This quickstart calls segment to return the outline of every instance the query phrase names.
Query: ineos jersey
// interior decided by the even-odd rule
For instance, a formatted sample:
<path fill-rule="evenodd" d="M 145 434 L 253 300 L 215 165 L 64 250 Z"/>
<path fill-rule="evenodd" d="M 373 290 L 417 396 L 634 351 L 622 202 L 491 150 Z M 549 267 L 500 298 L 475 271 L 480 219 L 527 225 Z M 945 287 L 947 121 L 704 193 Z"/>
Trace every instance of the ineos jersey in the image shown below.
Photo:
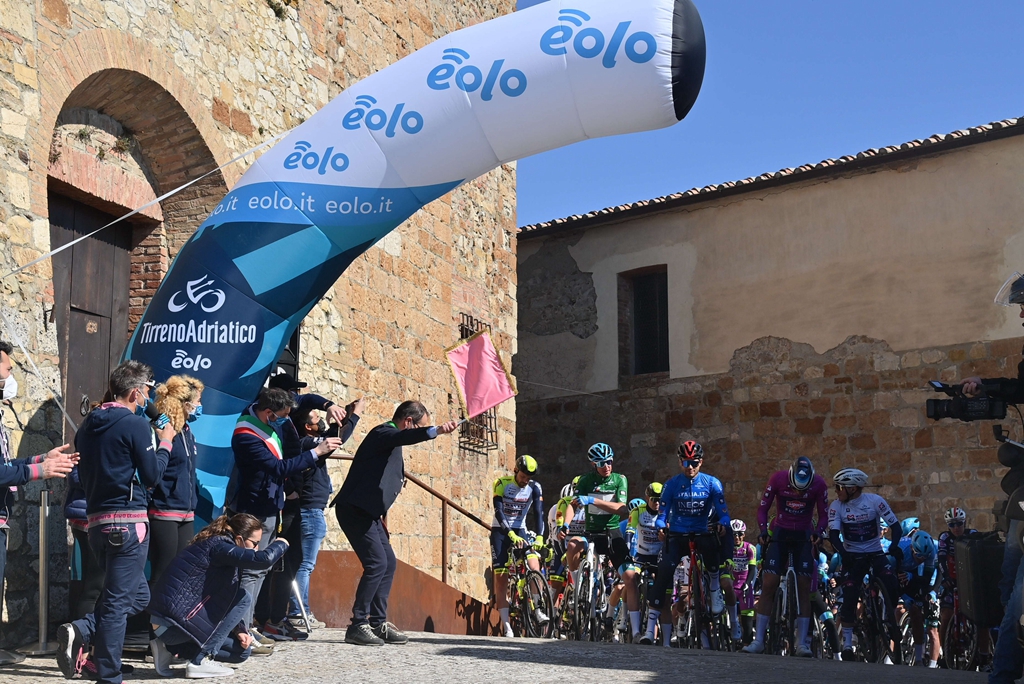
<path fill-rule="evenodd" d="M 699 472 L 692 480 L 684 474 L 676 475 L 665 483 L 661 497 L 657 526 L 678 533 L 708 533 L 711 520 L 727 527 L 731 524 L 721 482 L 717 478 Z"/>
<path fill-rule="evenodd" d="M 899 520 L 887 503 L 881 496 L 871 493 L 863 493 L 857 498 L 845 503 L 838 500 L 833 501 L 829 508 L 829 530 L 839 530 L 843 536 L 843 544 L 846 550 L 856 553 L 882 552 L 879 520 L 883 519 L 892 527 L 899 525 Z"/>

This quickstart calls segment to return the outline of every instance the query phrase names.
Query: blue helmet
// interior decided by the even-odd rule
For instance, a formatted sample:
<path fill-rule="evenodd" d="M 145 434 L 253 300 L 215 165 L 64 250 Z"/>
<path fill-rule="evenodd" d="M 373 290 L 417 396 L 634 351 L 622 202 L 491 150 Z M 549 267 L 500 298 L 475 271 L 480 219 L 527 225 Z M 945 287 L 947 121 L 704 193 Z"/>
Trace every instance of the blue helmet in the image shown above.
<path fill-rule="evenodd" d="M 791 486 L 800 491 L 806 490 L 812 482 L 815 474 L 814 468 L 809 458 L 801 456 L 792 464 L 789 470 L 789 479 Z"/>
<path fill-rule="evenodd" d="M 627 503 L 628 510 L 631 512 L 642 506 L 646 503 L 644 499 L 640 498 L 634 498 Z"/>
<path fill-rule="evenodd" d="M 915 530 L 919 530 L 922 526 L 918 517 L 908 517 L 901 521 L 902 534 L 905 536 L 910 536 Z"/>
<path fill-rule="evenodd" d="M 919 529 L 914 535 L 912 539 L 912 549 L 915 556 L 923 558 L 926 562 L 935 557 L 936 551 L 931 535 L 925 531 Z"/>
<path fill-rule="evenodd" d="M 612 449 L 608 444 L 602 443 L 595 443 L 588 451 L 588 457 L 591 462 L 597 465 L 602 465 L 614 459 L 614 454 Z"/>

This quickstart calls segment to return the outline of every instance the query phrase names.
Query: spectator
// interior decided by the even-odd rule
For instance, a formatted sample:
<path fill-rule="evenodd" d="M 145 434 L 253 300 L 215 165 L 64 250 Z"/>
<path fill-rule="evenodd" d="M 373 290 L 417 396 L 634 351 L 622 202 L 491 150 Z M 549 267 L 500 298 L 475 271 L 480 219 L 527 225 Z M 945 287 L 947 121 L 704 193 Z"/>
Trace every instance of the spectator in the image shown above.
<path fill-rule="evenodd" d="M 404 482 L 403 446 L 420 443 L 454 431 L 458 424 L 452 420 L 439 426 L 428 426 L 430 416 L 423 404 L 417 401 L 405 401 L 398 406 L 391 421 L 373 428 L 359 446 L 351 468 L 339 493 L 332 502 L 341 527 L 363 566 L 363 573 L 357 586 L 352 621 L 346 633 L 345 642 L 360 645 L 403 644 L 409 638 L 387 621 L 387 603 L 396 566 L 396 559 L 390 543 L 384 517 L 402 489 Z"/>
<path fill-rule="evenodd" d="M 34 480 L 53 477 L 63 478 L 71 472 L 78 459 L 78 453 L 65 453 L 71 446 L 67 444 L 50 450 L 47 454 L 19 459 L 12 459 L 10 439 L 5 426 L 0 422 L 0 598 L 2 594 L 6 565 L 8 521 L 17 488 Z M 12 368 L 11 354 L 13 349 L 9 342 L 0 341 L 0 386 L 3 390 L 3 399 L 10 399 L 17 385 L 11 374 Z M 25 657 L 0 650 L 0 665 L 20 662 Z M 3 410 L 0 406 L 0 421 L 3 417 Z"/>
<path fill-rule="evenodd" d="M 129 360 L 117 367 L 110 376 L 109 387 L 113 400 L 102 404 L 87 415 L 76 434 L 76 445 L 80 451 L 79 473 L 85 494 L 90 546 L 105 574 L 103 588 L 94 613 L 59 627 L 57 662 L 65 678 L 70 679 L 80 675 L 113 684 L 122 682 L 121 658 L 128 616 L 143 611 L 151 598 L 144 571 L 150 541 L 146 488 L 155 486 L 161 478 L 171 451 L 175 430 L 169 423 L 156 430 L 157 443 L 150 420 L 143 417 L 153 383 L 151 369 L 141 362 Z M 82 657 L 86 644 L 92 644 L 92 658 Z"/>
<path fill-rule="evenodd" d="M 257 400 L 238 418 L 231 442 L 237 472 L 236 511 L 253 515 L 262 522 L 262 534 L 259 549 L 263 550 L 275 537 L 279 514 L 284 506 L 284 492 L 285 480 L 292 475 L 315 466 L 318 458 L 322 458 L 338 448 L 341 442 L 336 438 L 328 438 L 314 448 L 289 459 L 283 459 L 284 452 L 279 432 L 287 422 L 289 414 L 296 406 L 296 402 L 289 392 L 276 388 L 262 390 Z M 241 584 L 255 603 L 268 570 L 249 568 L 242 571 Z M 246 625 L 253 629 L 253 606 L 249 607 L 245 620 Z M 262 635 L 256 629 L 254 635 L 259 639 Z"/>
<path fill-rule="evenodd" d="M 309 581 L 316 564 L 319 550 L 327 531 L 324 511 L 330 499 L 333 489 L 325 461 L 319 461 L 316 468 L 304 474 L 297 486 L 301 520 L 301 560 L 295 577 L 303 605 L 313 627 L 319 628 L 326 625 L 316 620 L 309 603 Z M 334 424 L 329 428 L 316 410 L 311 411 L 303 418 L 300 412 L 296 417 L 295 422 L 304 448 L 310 448 L 329 436 L 339 436 L 343 444 L 351 437 L 363 411 L 364 400 L 361 398 L 345 407 L 345 417 L 340 425 Z M 293 596 L 290 602 L 290 615 L 301 617 L 302 610 Z"/>
<path fill-rule="evenodd" d="M 259 519 L 247 514 L 219 517 L 197 535 L 181 554 L 175 557 L 153 589 L 153 599 L 149 607 L 156 636 L 153 645 L 155 670 L 162 676 L 173 676 L 170 666 L 172 654 L 187 659 L 186 678 L 201 678 L 231 675 L 234 671 L 214 661 L 240 663 L 247 659 L 255 642 L 248 632 L 243 619 L 253 600 L 240 583 L 240 569 L 267 570 L 286 552 L 289 543 L 282 539 L 261 546 L 263 530 Z"/>
<path fill-rule="evenodd" d="M 151 585 L 155 584 L 176 555 L 190 543 L 194 535 L 194 515 L 198 502 L 196 471 L 197 446 L 195 437 L 190 427 L 202 414 L 201 398 L 204 387 L 203 382 L 191 377 L 182 375 L 169 377 L 165 383 L 156 388 L 156 410 L 168 417 L 172 426 L 177 431 L 163 476 L 153 489 L 149 512 L 152 540 L 150 545 Z"/>

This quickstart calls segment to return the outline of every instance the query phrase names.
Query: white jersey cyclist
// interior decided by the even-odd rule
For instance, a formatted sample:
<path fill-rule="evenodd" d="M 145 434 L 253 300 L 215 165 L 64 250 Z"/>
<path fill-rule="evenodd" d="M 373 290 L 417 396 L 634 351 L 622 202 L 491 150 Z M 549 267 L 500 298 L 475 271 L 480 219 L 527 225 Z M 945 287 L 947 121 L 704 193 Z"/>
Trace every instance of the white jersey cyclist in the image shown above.
<path fill-rule="evenodd" d="M 843 502 L 837 499 L 831 502 L 829 509 L 829 530 L 839 530 L 843 536 L 843 545 L 847 551 L 855 553 L 882 553 L 880 519 L 892 526 L 899 526 L 899 520 L 884 499 L 876 494 L 864 492 L 850 502 Z"/>

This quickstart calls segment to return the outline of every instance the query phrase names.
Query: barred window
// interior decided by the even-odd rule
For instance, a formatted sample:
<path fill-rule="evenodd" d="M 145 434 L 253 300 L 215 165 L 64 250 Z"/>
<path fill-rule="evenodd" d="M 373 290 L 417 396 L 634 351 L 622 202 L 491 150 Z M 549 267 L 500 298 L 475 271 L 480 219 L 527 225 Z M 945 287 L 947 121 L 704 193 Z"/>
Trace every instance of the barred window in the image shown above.
<path fill-rule="evenodd" d="M 498 448 L 498 436 L 496 407 L 468 420 L 460 426 L 459 439 L 459 447 L 460 451 L 484 454 Z M 459 335 L 461 339 L 466 339 L 477 333 L 484 331 L 491 333 L 491 326 L 469 314 L 462 313 L 459 325 Z M 465 418 L 465 412 L 460 408 L 460 418 Z"/>

